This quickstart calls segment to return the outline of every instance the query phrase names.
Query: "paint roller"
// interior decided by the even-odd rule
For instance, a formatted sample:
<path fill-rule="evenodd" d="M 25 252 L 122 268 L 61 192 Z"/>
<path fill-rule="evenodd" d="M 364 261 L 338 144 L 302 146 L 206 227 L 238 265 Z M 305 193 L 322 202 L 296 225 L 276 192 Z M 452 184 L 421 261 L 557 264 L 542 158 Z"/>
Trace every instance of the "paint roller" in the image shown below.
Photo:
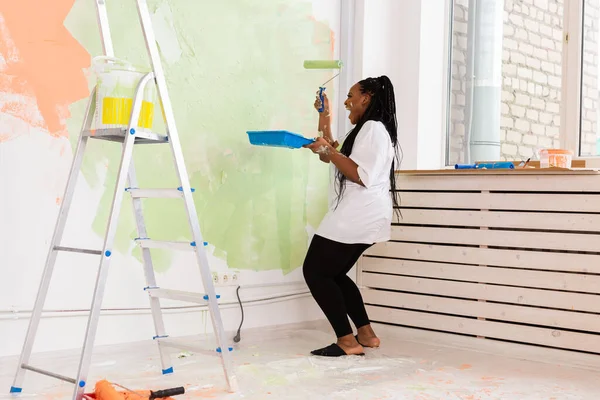
<path fill-rule="evenodd" d="M 306 138 L 301 135 L 291 132 L 283 130 L 278 130 L 274 131 L 247 131 L 251 145 L 295 148 L 301 148 L 302 146 L 313 142 L 315 140 Z M 341 69 L 342 65 L 341 60 L 304 60 L 304 69 Z M 321 103 L 321 107 L 317 110 L 321 113 L 324 109 L 324 101 L 323 92 L 325 89 L 325 85 L 339 75 L 341 71 L 340 72 L 322 84 L 319 88 L 319 96 Z"/>
<path fill-rule="evenodd" d="M 171 396 L 175 396 L 185 394 L 185 387 L 179 387 L 155 391 L 147 391 L 143 392 L 135 391 L 117 383 L 107 381 L 103 379 L 96 383 L 93 395 L 84 395 L 85 399 L 108 400 L 143 400 L 168 399 L 173 400 Z M 114 389 L 113 386 L 117 386 L 127 391 L 125 392 L 121 392 Z"/>
<path fill-rule="evenodd" d="M 321 113 L 324 109 L 324 101 L 323 92 L 325 89 L 325 84 L 326 84 L 335 78 L 341 73 L 341 69 L 343 65 L 342 60 L 304 60 L 304 69 L 320 69 L 318 70 L 326 69 L 339 69 L 340 71 L 334 76 L 322 84 L 319 88 L 319 96 L 321 103 L 321 107 L 317 110 Z"/>

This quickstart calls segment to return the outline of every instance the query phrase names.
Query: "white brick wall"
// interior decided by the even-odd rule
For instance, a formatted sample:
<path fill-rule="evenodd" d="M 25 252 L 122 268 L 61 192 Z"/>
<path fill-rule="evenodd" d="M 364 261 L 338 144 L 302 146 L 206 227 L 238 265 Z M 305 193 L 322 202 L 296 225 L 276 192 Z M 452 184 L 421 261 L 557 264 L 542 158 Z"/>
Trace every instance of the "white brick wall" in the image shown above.
<path fill-rule="evenodd" d="M 504 15 L 502 112 L 500 137 L 502 142 L 501 149 L 502 159 L 525 159 L 531 156 L 536 149 L 547 147 L 559 147 L 560 108 L 562 61 L 563 4 L 565 0 L 506 0 Z M 464 161 L 463 154 L 465 102 L 465 88 L 468 0 L 456 0 L 454 11 L 452 70 L 450 153 L 449 165 Z M 582 119 L 582 154 L 596 154 L 597 107 L 598 103 L 597 77 L 598 55 L 597 49 L 598 37 L 598 20 L 600 13 L 600 0 L 586 0 L 584 31 L 585 38 L 582 82 L 583 86 Z"/>

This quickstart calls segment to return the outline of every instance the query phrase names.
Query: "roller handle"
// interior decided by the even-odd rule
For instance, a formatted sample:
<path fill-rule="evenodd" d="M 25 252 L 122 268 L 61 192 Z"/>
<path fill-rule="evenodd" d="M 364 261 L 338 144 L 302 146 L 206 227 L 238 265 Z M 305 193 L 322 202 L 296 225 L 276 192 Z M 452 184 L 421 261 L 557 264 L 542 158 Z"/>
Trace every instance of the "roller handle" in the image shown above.
<path fill-rule="evenodd" d="M 476 169 L 477 167 L 477 165 L 475 164 L 455 164 L 455 169 Z"/>
<path fill-rule="evenodd" d="M 319 87 L 319 97 L 321 102 L 321 106 L 318 110 L 319 114 L 320 113 L 324 111 L 324 99 L 323 92 L 325 89 L 325 87 Z"/>
<path fill-rule="evenodd" d="M 511 162 L 496 162 L 492 163 L 481 163 L 477 164 L 476 168 L 479 169 L 483 168 L 490 169 L 514 169 L 514 164 Z"/>
<path fill-rule="evenodd" d="M 149 400 L 159 399 L 180 395 L 185 393 L 185 388 L 183 387 L 175 387 L 177 388 L 164 389 L 166 390 L 151 391 L 150 395 Z"/>

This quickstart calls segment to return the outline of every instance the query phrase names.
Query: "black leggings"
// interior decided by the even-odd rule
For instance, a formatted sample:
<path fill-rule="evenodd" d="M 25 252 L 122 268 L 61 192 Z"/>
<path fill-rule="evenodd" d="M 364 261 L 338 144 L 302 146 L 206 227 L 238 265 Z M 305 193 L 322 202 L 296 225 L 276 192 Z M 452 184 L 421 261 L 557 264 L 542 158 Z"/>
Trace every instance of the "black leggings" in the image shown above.
<path fill-rule="evenodd" d="M 332 326 L 338 338 L 352 333 L 352 329 L 348 319 L 349 315 L 357 329 L 370 323 L 366 312 L 362 297 L 357 286 L 347 274 L 364 251 L 369 248 L 372 244 L 346 244 L 330 240 L 314 234 L 303 265 L 303 272 L 305 280 L 313 296 Z"/>

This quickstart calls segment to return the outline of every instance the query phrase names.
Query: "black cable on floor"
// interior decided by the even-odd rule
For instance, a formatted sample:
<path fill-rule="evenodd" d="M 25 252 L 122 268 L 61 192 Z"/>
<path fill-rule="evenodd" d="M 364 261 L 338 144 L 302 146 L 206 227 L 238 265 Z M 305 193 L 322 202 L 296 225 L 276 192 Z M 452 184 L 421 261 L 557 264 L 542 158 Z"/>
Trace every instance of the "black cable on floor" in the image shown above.
<path fill-rule="evenodd" d="M 241 315 L 241 320 L 237 333 L 233 339 L 237 344 L 241 339 L 241 329 L 244 319 L 244 313 L 242 303 L 239 294 L 240 286 L 238 286 L 236 290 L 236 293 L 240 307 L 242 316 Z"/>

